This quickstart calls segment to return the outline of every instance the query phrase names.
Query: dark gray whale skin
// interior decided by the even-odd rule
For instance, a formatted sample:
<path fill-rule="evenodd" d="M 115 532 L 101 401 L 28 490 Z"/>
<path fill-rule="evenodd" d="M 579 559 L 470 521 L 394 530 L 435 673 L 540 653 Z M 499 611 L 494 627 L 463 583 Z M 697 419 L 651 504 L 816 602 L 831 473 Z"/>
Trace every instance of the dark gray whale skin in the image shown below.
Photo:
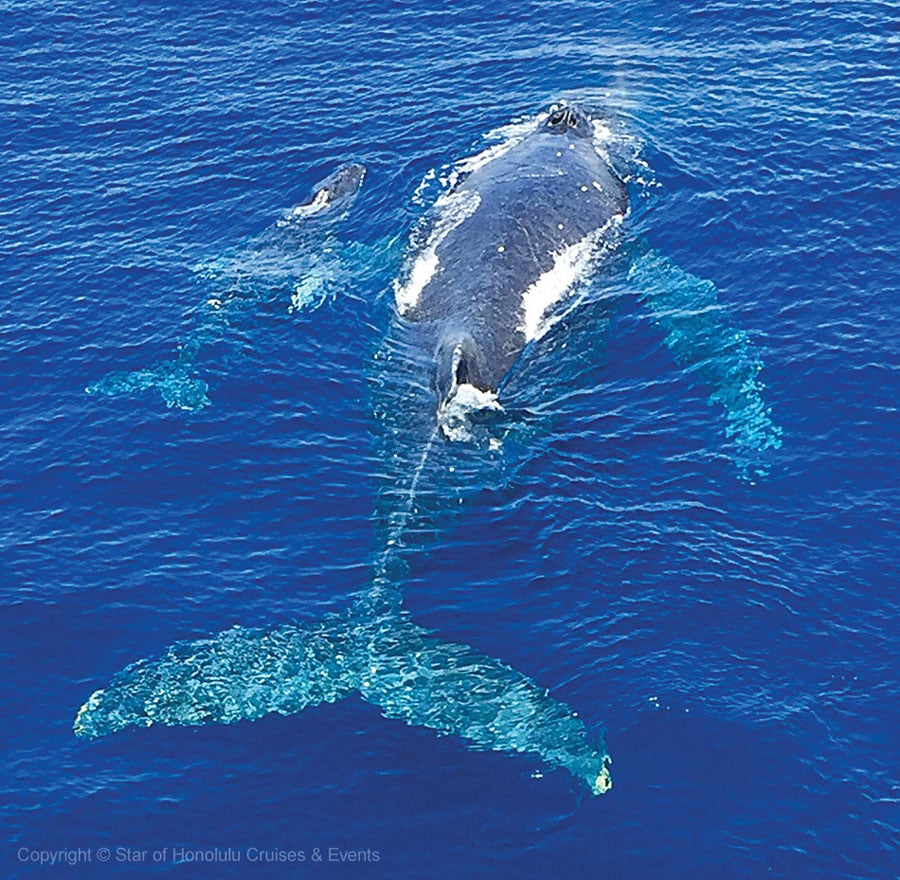
<path fill-rule="evenodd" d="M 285 225 L 297 217 L 304 217 L 321 212 L 334 212 L 336 208 L 344 207 L 350 203 L 361 187 L 366 173 L 365 166 L 359 163 L 351 163 L 341 167 L 318 183 L 307 200 L 299 205 L 286 211 L 278 225 Z"/>
<path fill-rule="evenodd" d="M 524 293 L 553 267 L 558 254 L 595 234 L 602 240 L 606 231 L 614 235 L 615 219 L 628 211 L 628 196 L 623 182 L 594 148 L 592 124 L 587 114 L 577 106 L 554 107 L 541 125 L 506 153 L 476 169 L 453 191 L 461 200 L 474 193 L 469 204 L 479 203 L 472 213 L 447 233 L 434 250 L 439 266 L 411 303 L 398 298 L 399 315 L 407 322 L 434 322 L 438 325 L 434 382 L 441 405 L 451 397 L 457 386 L 467 383 L 485 391 L 495 391 L 529 339 L 524 328 Z"/>

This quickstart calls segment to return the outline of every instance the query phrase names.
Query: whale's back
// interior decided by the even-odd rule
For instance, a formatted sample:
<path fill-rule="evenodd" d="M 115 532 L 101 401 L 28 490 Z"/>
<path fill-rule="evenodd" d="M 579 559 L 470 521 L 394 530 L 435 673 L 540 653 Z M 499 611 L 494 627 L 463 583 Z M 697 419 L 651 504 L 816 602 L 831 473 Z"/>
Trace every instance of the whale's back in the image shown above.
<path fill-rule="evenodd" d="M 556 133 L 541 127 L 499 157 L 474 170 L 438 207 L 431 236 L 409 265 L 405 283 L 397 288 L 398 310 L 407 321 L 442 321 L 444 334 L 470 337 L 480 352 L 480 387 L 495 389 L 527 342 L 541 334 L 544 315 L 572 286 L 607 233 L 627 211 L 628 199 L 623 183 L 595 149 L 590 138 L 568 132 Z"/>

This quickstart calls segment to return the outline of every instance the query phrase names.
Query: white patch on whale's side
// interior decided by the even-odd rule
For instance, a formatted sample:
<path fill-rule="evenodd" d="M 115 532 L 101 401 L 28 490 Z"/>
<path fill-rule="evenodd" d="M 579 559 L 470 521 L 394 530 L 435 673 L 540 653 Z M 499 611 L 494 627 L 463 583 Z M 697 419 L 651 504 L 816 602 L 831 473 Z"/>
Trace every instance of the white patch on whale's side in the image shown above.
<path fill-rule="evenodd" d="M 562 299 L 589 270 L 598 255 L 597 247 L 610 227 L 621 222 L 624 214 L 615 214 L 608 222 L 579 241 L 566 247 L 554 256 L 554 262 L 551 268 L 539 277 L 522 293 L 520 330 L 528 342 L 543 336 L 556 321 L 545 319 L 552 307 Z"/>
<path fill-rule="evenodd" d="M 481 202 L 480 196 L 475 191 L 460 191 L 449 193 L 439 198 L 435 205 L 437 220 L 424 246 L 415 258 L 403 283 L 394 281 L 395 299 L 400 316 L 405 316 L 417 303 L 422 291 L 438 271 L 439 263 L 436 251 L 447 235 L 474 214 Z"/>
<path fill-rule="evenodd" d="M 330 194 L 326 188 L 323 188 L 318 191 L 310 202 L 298 205 L 286 211 L 282 217 L 278 222 L 279 226 L 285 225 L 291 221 L 297 219 L 310 216 L 319 212 L 329 206 L 330 202 Z"/>

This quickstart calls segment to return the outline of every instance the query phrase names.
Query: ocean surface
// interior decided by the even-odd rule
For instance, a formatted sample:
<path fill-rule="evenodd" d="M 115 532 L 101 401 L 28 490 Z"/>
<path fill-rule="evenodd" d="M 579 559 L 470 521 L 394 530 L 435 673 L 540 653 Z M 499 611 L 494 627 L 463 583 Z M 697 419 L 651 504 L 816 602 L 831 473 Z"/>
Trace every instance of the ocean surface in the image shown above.
<path fill-rule="evenodd" d="M 897 534 L 900 104 L 897 5 L 875 2 L 426 2 L 67 2 L 0 2 L 0 502 L 3 877 L 656 878 L 886 878 L 900 876 Z M 405 394 L 375 403 L 372 386 L 408 241 L 458 163 L 565 98 L 607 115 L 628 158 L 631 232 L 690 276 L 712 281 L 716 303 L 762 367 L 757 384 L 779 435 L 750 467 L 743 463 L 703 370 L 680 364 L 643 295 L 607 272 L 592 305 L 571 313 L 515 366 L 517 403 L 542 415 L 495 484 L 472 488 L 417 541 L 398 586 L 415 623 L 522 671 L 606 738 L 615 787 L 600 798 L 533 755 L 471 750 L 462 740 L 388 718 L 359 698 L 233 725 L 136 728 L 90 742 L 73 735 L 78 706 L 131 662 L 236 626 L 268 628 L 344 610 L 370 582 L 379 529 L 380 407 L 402 411 Z M 273 244 L 266 230 L 328 174 L 352 160 L 368 168 L 358 200 L 326 234 Z M 158 377 L 192 380 L 205 406 L 166 406 Z M 134 394 L 85 393 L 131 370 Z M 620 290 L 604 308 L 603 285 Z"/>

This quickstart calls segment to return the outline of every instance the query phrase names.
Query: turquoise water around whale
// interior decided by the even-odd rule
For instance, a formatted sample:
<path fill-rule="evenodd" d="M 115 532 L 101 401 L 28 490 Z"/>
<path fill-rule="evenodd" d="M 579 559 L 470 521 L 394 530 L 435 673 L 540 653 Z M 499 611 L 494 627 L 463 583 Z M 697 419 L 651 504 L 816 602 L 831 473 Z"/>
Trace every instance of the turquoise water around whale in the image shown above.
<path fill-rule="evenodd" d="M 188 5 L 3 3 L 0 241 L 3 249 L 2 379 L 3 761 L 4 876 L 379 877 L 886 877 L 898 874 L 896 502 L 897 136 L 896 11 L 884 3 L 519 4 L 304 3 Z M 543 414 L 504 479 L 466 494 L 457 510 L 436 515 L 398 583 L 415 624 L 511 665 L 570 707 L 612 754 L 613 791 L 595 799 L 570 775 L 530 755 L 468 750 L 462 740 L 387 718 L 359 697 L 239 725 L 133 729 L 90 743 L 74 738 L 71 722 L 87 696 L 130 662 L 238 625 L 269 629 L 343 612 L 371 580 L 379 479 L 385 471 L 372 386 L 405 243 L 452 163 L 483 148 L 485 133 L 534 114 L 561 96 L 613 112 L 640 159 L 631 227 L 679 271 L 713 282 L 718 306 L 762 365 L 760 390 L 781 433 L 759 470 L 742 474 L 708 370 L 683 365 L 651 293 L 597 300 L 564 320 L 518 364 L 515 402 Z M 353 160 L 369 168 L 353 210 L 313 246 L 266 248 L 266 230 L 329 172 Z M 205 384 L 209 404 L 187 412 L 150 389 L 113 398 L 84 391 L 111 374 L 183 363 Z"/>

